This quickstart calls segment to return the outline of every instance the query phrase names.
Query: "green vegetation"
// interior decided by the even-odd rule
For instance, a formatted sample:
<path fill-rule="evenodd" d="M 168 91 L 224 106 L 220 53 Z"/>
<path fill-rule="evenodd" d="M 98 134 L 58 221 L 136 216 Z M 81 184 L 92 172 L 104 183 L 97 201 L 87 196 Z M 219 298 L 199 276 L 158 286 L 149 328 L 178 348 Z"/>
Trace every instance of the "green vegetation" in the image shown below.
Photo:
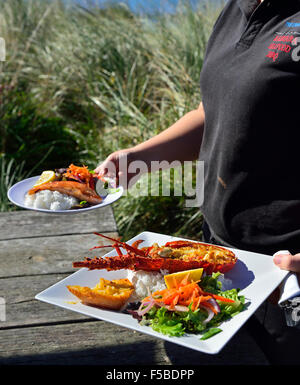
<path fill-rule="evenodd" d="M 63 1 L 27 0 L 0 0 L 0 36 L 6 40 L 7 57 L 5 62 L 0 63 L 0 127 L 1 131 L 0 152 L 0 211 L 15 210 L 6 197 L 6 191 L 13 183 L 49 168 L 67 166 L 70 162 L 85 164 L 92 168 L 113 151 L 131 146 L 149 138 L 166 128 L 188 111 L 197 107 L 201 99 L 199 79 L 206 45 L 212 26 L 221 8 L 199 0 L 199 9 L 194 10 L 186 3 L 180 5 L 175 14 L 158 15 L 154 18 L 132 14 L 125 5 L 108 6 L 104 9 L 88 9 L 72 6 Z M 187 209 L 184 204 L 184 197 L 142 197 L 128 196 L 120 199 L 113 206 L 120 233 L 127 238 L 143 230 L 149 230 L 192 237 L 200 236 L 201 215 L 197 209 Z"/>

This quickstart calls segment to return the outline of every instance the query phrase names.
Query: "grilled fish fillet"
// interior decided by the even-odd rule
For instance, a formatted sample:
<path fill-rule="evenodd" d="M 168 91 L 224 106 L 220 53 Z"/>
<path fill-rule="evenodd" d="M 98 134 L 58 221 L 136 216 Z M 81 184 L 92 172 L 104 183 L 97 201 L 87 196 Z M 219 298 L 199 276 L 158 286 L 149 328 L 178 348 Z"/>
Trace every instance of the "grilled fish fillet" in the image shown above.
<path fill-rule="evenodd" d="M 102 198 L 92 189 L 87 185 L 82 183 L 70 181 L 54 181 L 52 182 L 44 183 L 44 184 L 34 187 L 28 191 L 28 194 L 31 195 L 38 192 L 42 190 L 46 190 L 57 191 L 63 194 L 68 194 L 66 195 L 73 196 L 81 201 L 85 201 L 84 200 L 93 205 L 98 204 L 102 202 Z"/>

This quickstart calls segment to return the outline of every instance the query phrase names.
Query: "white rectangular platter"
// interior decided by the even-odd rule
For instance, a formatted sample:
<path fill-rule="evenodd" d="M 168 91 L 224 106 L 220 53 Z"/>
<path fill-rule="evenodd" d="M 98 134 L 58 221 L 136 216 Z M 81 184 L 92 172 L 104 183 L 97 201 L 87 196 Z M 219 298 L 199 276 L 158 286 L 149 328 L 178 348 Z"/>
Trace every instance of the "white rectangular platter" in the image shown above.
<path fill-rule="evenodd" d="M 241 288 L 240 294 L 246 296 L 246 302 L 250 302 L 248 308 L 231 319 L 221 324 L 222 332 L 206 340 L 200 340 L 201 335 L 194 335 L 190 334 L 182 337 L 169 337 L 154 331 L 149 326 L 141 326 L 131 315 L 120 312 L 101 309 L 85 305 L 79 302 L 77 298 L 67 290 L 67 285 L 77 285 L 93 287 L 99 282 L 100 278 L 104 278 L 109 280 L 122 278 L 126 277 L 126 270 L 113 271 L 99 270 L 90 270 L 83 268 L 36 295 L 35 299 L 51 304 L 118 325 L 140 332 L 205 353 L 212 354 L 217 354 L 235 334 L 280 283 L 288 273 L 275 266 L 271 256 L 235 249 L 231 249 L 237 257 L 238 261 L 232 270 L 225 274 L 222 281 L 224 290 L 232 288 Z M 144 240 L 139 247 L 149 246 L 156 242 L 160 245 L 162 245 L 169 241 L 184 239 L 161 234 L 145 231 L 128 241 L 128 245 L 138 239 Z M 116 255 L 116 251 L 111 251 L 104 256 L 112 256 Z"/>

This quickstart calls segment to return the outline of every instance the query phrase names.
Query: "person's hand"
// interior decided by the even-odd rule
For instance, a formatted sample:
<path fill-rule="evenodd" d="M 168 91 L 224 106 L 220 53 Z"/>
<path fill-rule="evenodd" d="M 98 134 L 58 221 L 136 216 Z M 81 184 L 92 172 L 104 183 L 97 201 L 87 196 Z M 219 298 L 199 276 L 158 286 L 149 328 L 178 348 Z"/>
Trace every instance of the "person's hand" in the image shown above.
<path fill-rule="evenodd" d="M 135 151 L 131 148 L 129 149 L 125 149 L 116 151 L 110 154 L 105 160 L 105 161 L 98 165 L 94 170 L 96 174 L 103 177 L 107 177 L 113 180 L 115 180 L 116 186 L 122 185 L 121 186 L 127 189 L 132 178 L 138 174 L 137 172 L 129 172 L 128 168 L 131 162 L 135 160 Z"/>
<path fill-rule="evenodd" d="M 273 256 L 273 262 L 281 269 L 291 271 L 297 273 L 298 279 L 300 283 L 300 253 L 298 253 L 293 255 L 287 250 L 277 251 Z M 279 288 L 277 288 L 269 297 L 269 301 L 274 304 L 277 304 L 279 299 L 280 294 L 279 293 Z"/>
<path fill-rule="evenodd" d="M 280 268 L 284 270 L 286 270 L 298 273 L 300 276 L 300 253 L 292 255 L 289 251 L 285 250 L 283 251 L 279 251 L 273 255 L 273 262 Z"/>

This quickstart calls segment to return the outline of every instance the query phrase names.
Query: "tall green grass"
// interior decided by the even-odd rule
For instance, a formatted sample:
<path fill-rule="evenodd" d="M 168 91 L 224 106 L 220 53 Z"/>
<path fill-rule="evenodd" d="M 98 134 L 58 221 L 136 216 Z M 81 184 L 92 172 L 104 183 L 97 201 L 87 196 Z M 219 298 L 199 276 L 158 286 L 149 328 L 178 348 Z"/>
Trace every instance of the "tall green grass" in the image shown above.
<path fill-rule="evenodd" d="M 148 16 L 144 14 L 133 14 L 125 4 L 108 6 L 104 9 L 77 7 L 63 1 L 27 0 L 0 0 L 0 36 L 6 38 L 7 60 L 1 64 L 0 81 L 0 100 L 1 152 L 6 163 L 1 168 L 1 180 L 16 180 L 33 172 L 38 173 L 46 168 L 60 167 L 72 161 L 94 167 L 113 151 L 132 146 L 151 137 L 166 128 L 188 111 L 197 107 L 201 99 L 199 79 L 206 46 L 212 27 L 221 7 L 215 3 L 199 1 L 199 6 L 195 10 L 186 2 L 181 2 L 175 13 Z M 201 215 L 197 209 L 185 209 L 183 197 L 138 197 L 130 196 L 122 198 L 113 206 L 120 233 L 126 238 L 144 229 L 198 237 L 200 231 Z M 13 209 L 6 199 L 5 189 L 12 183 L 5 182 L 1 187 L 0 206 L 2 211 Z M 10 174 L 15 167 L 20 169 L 16 176 Z"/>

